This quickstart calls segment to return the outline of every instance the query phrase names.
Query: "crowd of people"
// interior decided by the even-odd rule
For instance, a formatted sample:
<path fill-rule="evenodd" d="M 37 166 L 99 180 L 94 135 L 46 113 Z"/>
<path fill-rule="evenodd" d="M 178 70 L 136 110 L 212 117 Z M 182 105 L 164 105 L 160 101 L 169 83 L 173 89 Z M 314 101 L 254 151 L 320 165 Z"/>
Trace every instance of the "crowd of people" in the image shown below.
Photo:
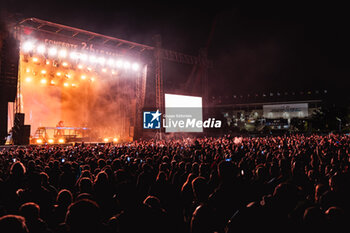
<path fill-rule="evenodd" d="M 350 209 L 349 171 L 350 159 L 350 135 L 305 135 L 236 138 L 229 135 L 217 138 L 189 138 L 162 140 L 151 140 L 120 144 L 97 144 L 51 145 L 12 147 L 3 148 L 0 152 L 0 232 L 58 233 L 93 232 L 105 233 L 144 232 L 196 233 L 269 232 L 324 232 L 329 230 L 340 232 L 346 225 Z"/>

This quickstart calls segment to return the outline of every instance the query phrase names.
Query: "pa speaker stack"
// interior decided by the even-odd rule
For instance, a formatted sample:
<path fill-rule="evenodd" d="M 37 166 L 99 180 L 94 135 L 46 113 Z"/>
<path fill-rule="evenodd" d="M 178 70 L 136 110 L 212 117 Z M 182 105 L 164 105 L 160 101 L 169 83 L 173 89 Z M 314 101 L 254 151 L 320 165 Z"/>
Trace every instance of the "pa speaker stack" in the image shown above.
<path fill-rule="evenodd" d="M 14 144 L 17 145 L 25 145 L 29 144 L 30 132 L 30 125 L 26 125 L 24 124 L 24 120 L 25 116 L 24 113 L 16 113 L 14 119 L 14 125 L 12 130 L 13 134 L 12 135 Z"/>

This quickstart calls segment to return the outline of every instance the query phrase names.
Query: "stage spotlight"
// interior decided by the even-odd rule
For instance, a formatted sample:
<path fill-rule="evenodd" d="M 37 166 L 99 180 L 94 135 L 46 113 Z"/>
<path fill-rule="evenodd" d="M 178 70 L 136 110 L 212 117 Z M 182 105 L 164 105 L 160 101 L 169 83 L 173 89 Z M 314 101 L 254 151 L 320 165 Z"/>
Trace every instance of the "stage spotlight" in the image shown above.
<path fill-rule="evenodd" d="M 57 53 L 57 48 L 53 47 L 51 47 L 48 51 L 49 56 L 55 56 Z"/>
<path fill-rule="evenodd" d="M 46 65 L 49 65 L 50 63 L 50 61 L 48 59 L 46 62 Z"/>
<path fill-rule="evenodd" d="M 114 138 L 113 140 L 114 142 L 118 142 L 118 138 Z"/>
<path fill-rule="evenodd" d="M 104 65 L 105 63 L 105 58 L 103 57 L 99 57 L 98 60 L 98 62 L 100 65 Z"/>
<path fill-rule="evenodd" d="M 109 66 L 113 67 L 115 63 L 116 62 L 112 59 L 109 59 L 107 63 Z"/>
<path fill-rule="evenodd" d="M 76 87 L 76 84 L 72 83 L 74 84 L 71 84 L 72 87 Z"/>
<path fill-rule="evenodd" d="M 131 65 L 130 64 L 130 63 L 126 61 L 125 63 L 124 61 L 124 66 L 122 66 L 126 69 L 129 69 Z"/>
<path fill-rule="evenodd" d="M 55 85 L 55 84 L 54 80 L 52 80 L 50 81 L 51 85 Z"/>
<path fill-rule="evenodd" d="M 75 52 L 71 52 L 70 54 L 70 58 L 74 60 L 79 58 L 78 54 Z"/>
<path fill-rule="evenodd" d="M 81 75 L 81 79 L 84 80 L 86 79 L 86 76 L 85 75 Z"/>
<path fill-rule="evenodd" d="M 54 140 L 52 139 L 48 139 L 48 143 L 52 144 L 53 142 L 54 144 Z"/>
<path fill-rule="evenodd" d="M 45 84 L 47 83 L 47 80 L 45 79 L 41 79 L 40 83 Z"/>
<path fill-rule="evenodd" d="M 37 139 L 36 142 L 38 144 L 42 144 L 43 142 L 43 140 L 41 139 Z"/>
<path fill-rule="evenodd" d="M 80 58 L 82 61 L 86 61 L 88 58 L 89 57 L 85 54 L 80 54 Z"/>
<path fill-rule="evenodd" d="M 108 69 L 104 68 L 103 67 L 102 72 L 106 73 L 104 72 L 107 72 L 107 70 Z"/>
<path fill-rule="evenodd" d="M 40 60 L 36 57 L 33 57 L 32 61 L 33 59 L 33 63 L 34 61 L 35 63 L 39 61 Z"/>
<path fill-rule="evenodd" d="M 30 77 L 26 77 L 25 81 L 27 82 L 31 82 L 32 80 L 32 78 Z"/>
<path fill-rule="evenodd" d="M 70 85 L 68 83 L 64 83 L 64 86 L 67 87 Z"/>
<path fill-rule="evenodd" d="M 46 70 L 42 70 L 41 73 L 42 74 L 46 74 L 48 72 Z"/>
<path fill-rule="evenodd" d="M 62 66 L 67 67 L 68 65 L 68 63 L 67 62 L 63 62 L 62 65 Z"/>
<path fill-rule="evenodd" d="M 97 60 L 96 56 L 92 55 L 89 56 L 89 60 L 92 64 L 93 63 L 97 62 Z"/>
<path fill-rule="evenodd" d="M 65 49 L 61 49 L 58 54 L 59 57 L 64 58 L 67 56 L 67 51 Z"/>
<path fill-rule="evenodd" d="M 34 42 L 30 41 L 25 41 L 27 42 L 24 42 L 22 46 L 22 50 L 25 52 L 29 52 L 33 50 L 34 48 Z"/>
<path fill-rule="evenodd" d="M 45 45 L 42 44 L 37 47 L 37 51 L 40 55 L 41 54 L 45 53 L 46 50 Z"/>
<path fill-rule="evenodd" d="M 62 139 L 62 138 L 57 141 L 60 143 L 64 143 L 65 142 L 64 139 Z"/>
<path fill-rule="evenodd" d="M 71 75 L 69 74 L 64 75 L 69 79 L 71 78 Z"/>
<path fill-rule="evenodd" d="M 90 82 L 94 82 L 95 80 L 96 79 L 92 77 L 90 80 L 92 81 Z"/>
<path fill-rule="evenodd" d="M 79 64 L 78 67 L 78 69 L 83 69 L 83 65 Z"/>
<path fill-rule="evenodd" d="M 132 68 L 134 71 L 140 70 L 139 69 L 139 65 L 137 63 L 133 63 Z"/>
<path fill-rule="evenodd" d="M 30 71 L 30 69 L 28 68 L 26 68 L 26 72 L 29 73 Z"/>
<path fill-rule="evenodd" d="M 108 138 L 104 138 L 104 142 L 108 142 L 110 140 Z"/>
<path fill-rule="evenodd" d="M 118 60 L 116 63 L 116 65 L 119 69 L 120 68 L 123 66 L 123 61 L 122 60 Z"/>

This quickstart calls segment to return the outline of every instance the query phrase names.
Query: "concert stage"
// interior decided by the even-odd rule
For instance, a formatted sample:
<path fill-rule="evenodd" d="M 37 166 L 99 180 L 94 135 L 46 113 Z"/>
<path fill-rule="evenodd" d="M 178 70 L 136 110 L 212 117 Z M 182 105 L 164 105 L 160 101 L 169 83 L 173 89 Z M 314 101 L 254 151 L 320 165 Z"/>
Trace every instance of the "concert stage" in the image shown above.
<path fill-rule="evenodd" d="M 9 118 L 13 117 L 13 112 L 20 112 L 25 114 L 25 124 L 31 125 L 31 143 L 42 143 L 54 140 L 58 140 L 57 135 L 47 136 L 36 134 L 37 129 L 58 127 L 57 123 L 61 121 L 60 127 L 89 128 L 89 133 L 84 140 L 93 141 L 117 140 L 121 142 L 133 141 L 139 116 L 143 106 L 147 72 L 147 61 L 143 56 L 143 52 L 147 51 L 147 46 L 142 45 L 66 26 L 31 18 L 21 22 L 16 29 L 20 44 L 20 56 L 16 105 L 10 105 Z M 41 136 L 44 140 L 38 140 Z"/>

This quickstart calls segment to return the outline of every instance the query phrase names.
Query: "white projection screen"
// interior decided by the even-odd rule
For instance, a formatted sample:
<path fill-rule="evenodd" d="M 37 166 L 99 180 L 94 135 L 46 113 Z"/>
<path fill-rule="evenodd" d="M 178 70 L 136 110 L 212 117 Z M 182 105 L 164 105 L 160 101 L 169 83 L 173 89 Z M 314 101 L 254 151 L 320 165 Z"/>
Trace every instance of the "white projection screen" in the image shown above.
<path fill-rule="evenodd" d="M 165 94 L 165 110 L 164 121 L 163 125 L 166 133 L 179 132 L 203 132 L 203 127 L 195 124 L 195 122 L 199 121 L 203 122 L 202 105 L 202 97 L 191 96 L 171 94 Z"/>

